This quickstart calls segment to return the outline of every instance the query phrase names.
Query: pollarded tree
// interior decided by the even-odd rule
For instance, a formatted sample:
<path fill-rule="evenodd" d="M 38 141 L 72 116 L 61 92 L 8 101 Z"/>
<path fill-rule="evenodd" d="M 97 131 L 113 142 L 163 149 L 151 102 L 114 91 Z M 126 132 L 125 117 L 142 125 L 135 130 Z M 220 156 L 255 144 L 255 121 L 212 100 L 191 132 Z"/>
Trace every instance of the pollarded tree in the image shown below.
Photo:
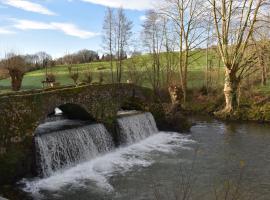
<path fill-rule="evenodd" d="M 12 90 L 15 91 L 19 91 L 21 87 L 23 78 L 25 74 L 27 71 L 27 65 L 25 60 L 23 56 L 14 54 L 15 53 L 9 53 L 11 54 L 7 54 L 5 59 L 2 61 L 2 65 L 7 69 L 9 74 L 11 78 L 11 82 Z"/>
<path fill-rule="evenodd" d="M 248 74 L 251 72 L 252 68 L 250 64 L 252 60 L 253 55 L 249 55 L 248 48 L 251 43 L 251 39 L 254 33 L 255 25 L 257 22 L 260 10 L 266 1 L 267 0 L 208 0 L 212 8 L 213 17 L 217 38 L 219 53 L 222 59 L 225 69 L 225 79 L 224 92 L 226 104 L 225 108 L 216 114 L 226 114 L 233 113 L 236 109 L 238 105 L 237 98 L 237 94 L 241 80 Z"/>

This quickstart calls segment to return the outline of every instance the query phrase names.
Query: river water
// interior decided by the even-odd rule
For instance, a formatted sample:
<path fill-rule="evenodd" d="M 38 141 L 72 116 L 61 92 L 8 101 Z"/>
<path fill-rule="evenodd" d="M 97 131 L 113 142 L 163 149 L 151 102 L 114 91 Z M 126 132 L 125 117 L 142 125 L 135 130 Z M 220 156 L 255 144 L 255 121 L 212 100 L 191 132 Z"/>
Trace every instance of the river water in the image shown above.
<path fill-rule="evenodd" d="M 215 194 L 221 198 L 227 193 L 235 197 L 239 194 L 243 195 L 240 199 L 245 199 L 270 200 L 270 125 L 250 123 L 225 123 L 206 118 L 195 117 L 191 119 L 195 123 L 189 135 L 184 134 L 160 132 L 134 144 L 116 149 L 89 161 L 83 162 L 71 168 L 60 171 L 46 178 L 26 179 L 22 181 L 24 190 L 35 199 L 56 200 L 112 200 L 156 200 L 184 199 L 182 195 L 191 195 L 190 199 L 201 200 L 209 200 L 216 199 Z"/>

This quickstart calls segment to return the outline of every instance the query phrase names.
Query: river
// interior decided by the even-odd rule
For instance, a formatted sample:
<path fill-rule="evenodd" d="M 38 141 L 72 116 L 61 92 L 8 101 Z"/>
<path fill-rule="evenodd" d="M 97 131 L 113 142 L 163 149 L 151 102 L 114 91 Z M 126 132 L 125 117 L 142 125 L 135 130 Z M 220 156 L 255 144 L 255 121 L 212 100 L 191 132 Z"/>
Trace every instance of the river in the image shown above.
<path fill-rule="evenodd" d="M 24 190 L 35 199 L 56 200 L 134 200 L 157 200 L 184 199 L 183 195 L 189 196 L 195 200 L 216 200 L 215 193 L 221 200 L 226 193 L 230 196 L 230 200 L 236 199 L 237 195 L 241 195 L 241 199 L 270 200 L 270 125 L 254 123 L 226 123 L 203 117 L 194 117 L 190 119 L 195 123 L 190 134 L 184 134 L 159 132 L 141 141 L 128 146 L 122 147 L 101 155 L 89 161 L 83 162 L 71 168 L 62 170 L 46 178 L 25 179 L 22 181 Z"/>

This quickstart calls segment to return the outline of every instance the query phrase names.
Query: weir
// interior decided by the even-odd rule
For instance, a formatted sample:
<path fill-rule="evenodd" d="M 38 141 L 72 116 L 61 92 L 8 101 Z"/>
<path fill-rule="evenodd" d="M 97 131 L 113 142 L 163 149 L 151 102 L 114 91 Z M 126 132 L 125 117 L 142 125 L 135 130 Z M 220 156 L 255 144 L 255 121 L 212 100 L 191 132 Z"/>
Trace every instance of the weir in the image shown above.
<path fill-rule="evenodd" d="M 113 150 L 119 145 L 124 146 L 138 142 L 154 134 L 158 133 L 158 129 L 155 120 L 151 113 L 141 113 L 125 116 L 125 115 L 118 118 L 116 122 L 117 132 L 117 141 L 113 140 L 112 135 L 107 130 L 103 124 L 93 124 L 82 126 L 78 128 L 64 130 L 51 132 L 52 133 L 37 134 L 35 138 L 36 152 L 36 158 L 39 175 L 43 177 L 49 177 L 60 170 L 69 168 L 86 161 L 88 161 Z"/>
<path fill-rule="evenodd" d="M 148 110 L 154 101 L 154 94 L 152 90 L 148 88 L 139 87 L 132 84 L 105 84 L 103 85 L 86 85 L 75 87 L 69 87 L 57 88 L 46 90 L 38 90 L 0 95 L 0 181 L 0 185 L 13 184 L 25 177 L 35 174 L 35 167 L 33 162 L 35 152 L 33 142 L 35 135 L 35 131 L 40 123 L 46 122 L 45 119 L 55 113 L 55 108 L 59 108 L 67 119 L 87 121 L 87 120 L 96 121 L 110 121 L 110 119 L 115 119 L 117 112 L 122 108 L 129 109 Z M 144 102 L 144 104 L 138 103 L 136 102 Z M 49 133 L 55 132 L 50 130 Z"/>
<path fill-rule="evenodd" d="M 127 116 L 121 117 L 117 120 L 118 128 L 118 134 L 120 145 L 129 145 L 142 140 L 156 133 L 158 133 L 158 129 L 154 118 L 152 114 L 147 112 L 148 113 L 142 113 L 134 115 Z"/>
<path fill-rule="evenodd" d="M 89 160 L 94 158 L 101 154 L 111 151 L 114 147 L 113 141 L 111 136 L 104 126 L 105 125 L 99 124 L 94 124 L 92 125 L 84 126 L 79 128 L 60 131 L 42 135 L 35 137 L 35 142 L 37 150 L 37 165 L 40 169 L 40 175 L 47 177 L 60 170 L 60 169 L 67 168 L 71 167 L 81 162 Z"/>

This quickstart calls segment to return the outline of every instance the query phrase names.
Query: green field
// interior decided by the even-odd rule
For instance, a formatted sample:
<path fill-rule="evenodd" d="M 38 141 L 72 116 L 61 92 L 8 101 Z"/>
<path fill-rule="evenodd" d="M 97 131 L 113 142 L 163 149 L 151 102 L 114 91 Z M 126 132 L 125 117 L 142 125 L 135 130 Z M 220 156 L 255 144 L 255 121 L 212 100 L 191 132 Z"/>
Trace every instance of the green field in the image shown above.
<path fill-rule="evenodd" d="M 188 70 L 188 87 L 191 89 L 196 88 L 200 88 L 205 85 L 206 81 L 205 76 L 206 59 L 206 55 L 205 50 L 200 50 L 192 52 L 191 63 Z M 95 62 L 87 64 L 78 64 L 72 68 L 76 71 L 78 67 L 79 75 L 79 82 L 83 82 L 84 76 L 84 72 L 92 72 L 93 82 L 99 82 L 100 73 L 104 74 L 103 75 L 104 81 L 103 83 L 107 83 L 111 82 L 110 66 L 109 62 Z M 222 65 L 218 62 L 213 53 L 210 53 L 209 59 L 211 63 L 211 70 L 209 73 L 209 85 L 214 88 L 221 88 L 223 84 L 224 76 L 224 71 Z M 28 72 L 24 77 L 22 84 L 22 90 L 39 89 L 43 87 L 42 82 L 45 78 L 45 69 L 37 70 L 36 71 Z M 151 87 L 148 75 L 149 75 L 149 71 L 147 71 L 147 65 L 151 65 L 150 60 L 151 60 L 150 56 L 142 56 L 133 59 L 140 64 L 136 67 L 135 71 L 143 78 L 140 84 L 147 87 Z M 68 66 L 60 65 L 61 66 L 49 67 L 48 73 L 52 73 L 56 76 L 56 81 L 62 86 L 74 85 L 73 81 L 69 76 Z M 124 61 L 123 66 L 124 71 L 122 81 L 125 82 L 130 79 L 130 68 L 129 68 L 131 60 L 129 59 Z M 10 92 L 11 83 L 11 79 L 4 79 L 0 81 L 0 93 Z M 270 93 L 270 85 L 268 86 L 255 88 L 259 91 L 266 93 Z M 166 56 L 162 55 L 161 60 L 162 66 L 166 65 L 165 57 Z M 177 65 L 175 63 L 175 76 L 178 77 Z M 144 58 L 145 66 L 140 63 Z M 176 58 L 178 56 L 175 54 Z"/>
<path fill-rule="evenodd" d="M 22 85 L 22 89 L 24 90 L 31 89 L 35 89 L 42 88 L 42 82 L 45 78 L 45 69 L 40 69 L 42 70 L 38 70 L 26 73 L 23 80 Z M 68 67 L 63 65 L 64 66 L 60 66 L 50 67 L 49 66 L 48 73 L 53 73 L 56 77 L 56 82 L 58 82 L 62 85 L 72 85 L 73 83 L 72 79 L 69 76 Z M 93 71 L 93 77 L 97 77 L 96 74 L 99 71 L 95 70 L 100 67 L 107 66 L 108 64 L 109 63 L 98 62 L 97 63 L 85 64 L 77 65 L 79 73 L 83 74 L 83 70 L 84 71 L 90 70 Z M 0 81 L 0 88 L 3 89 L 9 89 L 10 87 L 10 79 L 5 79 Z M 106 73 L 107 69 L 103 72 Z"/>

